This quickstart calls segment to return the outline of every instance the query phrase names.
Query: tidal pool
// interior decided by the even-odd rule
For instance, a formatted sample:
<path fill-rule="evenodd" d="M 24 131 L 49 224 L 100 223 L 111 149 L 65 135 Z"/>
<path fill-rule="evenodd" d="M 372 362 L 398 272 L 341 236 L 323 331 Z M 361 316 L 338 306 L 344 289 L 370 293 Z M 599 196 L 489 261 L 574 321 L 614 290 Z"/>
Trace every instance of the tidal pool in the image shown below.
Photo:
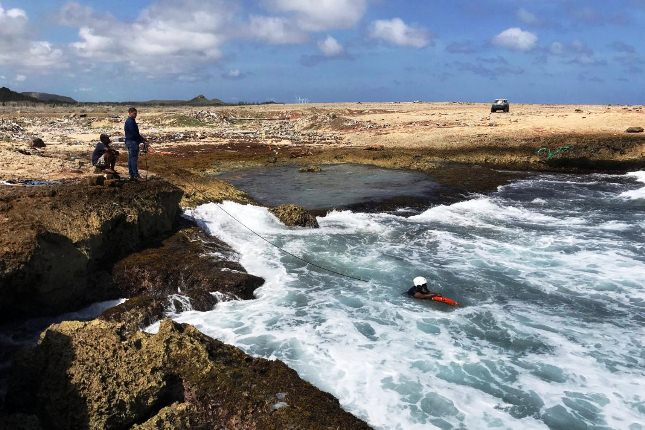
<path fill-rule="evenodd" d="M 439 200 L 441 186 L 428 175 L 418 172 L 389 169 L 354 164 L 322 165 L 322 172 L 299 172 L 299 166 L 292 166 L 248 169 L 224 173 L 220 177 L 246 192 L 261 205 L 272 206 L 290 203 L 296 203 L 310 210 L 320 210 L 338 208 L 382 209 L 390 204 L 392 207 L 433 203 Z"/>

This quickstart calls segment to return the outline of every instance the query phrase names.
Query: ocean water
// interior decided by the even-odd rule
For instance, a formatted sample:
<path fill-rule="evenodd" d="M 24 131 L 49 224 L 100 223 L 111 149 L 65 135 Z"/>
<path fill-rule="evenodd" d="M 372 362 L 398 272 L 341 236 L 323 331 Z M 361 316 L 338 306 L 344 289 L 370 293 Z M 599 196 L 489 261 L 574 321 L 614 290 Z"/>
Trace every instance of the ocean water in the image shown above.
<path fill-rule="evenodd" d="M 211 311 L 174 313 L 172 317 L 257 356 L 284 361 L 308 381 L 337 397 L 344 408 L 378 429 L 645 429 L 645 171 L 622 175 L 540 175 L 504 186 L 490 196 L 474 195 L 469 200 L 447 206 L 434 206 L 406 218 L 396 213 L 356 213 L 338 210 L 318 219 L 321 229 L 313 230 L 283 227 L 265 208 L 226 202 L 221 206 L 258 233 L 292 253 L 328 268 L 369 280 L 361 282 L 329 273 L 295 260 L 252 234 L 213 204 L 202 205 L 188 214 L 210 232 L 234 247 L 247 271 L 264 277 L 267 283 L 256 291 L 257 300 L 221 302 Z M 403 294 L 417 275 L 428 277 L 431 288 L 463 303 L 457 309 L 438 303 L 413 300 Z"/>

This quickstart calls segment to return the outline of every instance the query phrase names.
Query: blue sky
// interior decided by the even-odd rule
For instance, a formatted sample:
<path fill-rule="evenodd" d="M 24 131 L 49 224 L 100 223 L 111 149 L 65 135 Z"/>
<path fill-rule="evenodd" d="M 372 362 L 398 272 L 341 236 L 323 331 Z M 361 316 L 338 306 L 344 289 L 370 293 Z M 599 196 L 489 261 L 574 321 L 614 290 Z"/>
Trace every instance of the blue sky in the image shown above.
<path fill-rule="evenodd" d="M 294 102 L 300 98 L 315 102 L 370 101 L 488 101 L 499 96 L 526 103 L 645 103 L 645 0 L 580 1 L 576 0 L 437 0 L 415 1 L 387 0 L 111 0 L 48 1 L 0 0 L 0 85 L 16 90 L 51 92 L 70 96 L 82 101 L 115 101 L 161 99 L 189 99 L 199 94 L 228 101 L 266 101 Z"/>

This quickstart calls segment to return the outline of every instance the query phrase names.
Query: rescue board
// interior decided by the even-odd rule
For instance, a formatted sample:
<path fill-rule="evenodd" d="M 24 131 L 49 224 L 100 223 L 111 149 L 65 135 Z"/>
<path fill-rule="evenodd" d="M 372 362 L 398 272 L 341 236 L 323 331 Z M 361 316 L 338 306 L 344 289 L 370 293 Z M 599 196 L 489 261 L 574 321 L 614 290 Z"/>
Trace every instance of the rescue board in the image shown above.
<path fill-rule="evenodd" d="M 459 306 L 459 303 L 451 298 L 445 297 L 441 295 L 436 295 L 431 298 L 431 300 L 444 303 L 451 306 Z"/>

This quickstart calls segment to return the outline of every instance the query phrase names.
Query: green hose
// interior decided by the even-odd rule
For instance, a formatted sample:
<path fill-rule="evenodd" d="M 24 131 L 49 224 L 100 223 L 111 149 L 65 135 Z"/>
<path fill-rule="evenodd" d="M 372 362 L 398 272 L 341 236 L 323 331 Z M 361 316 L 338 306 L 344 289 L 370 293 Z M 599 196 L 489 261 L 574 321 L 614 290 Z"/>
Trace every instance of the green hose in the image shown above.
<path fill-rule="evenodd" d="M 543 147 L 537 150 L 537 155 L 546 154 L 546 160 L 548 161 L 560 154 L 568 151 L 572 149 L 574 145 L 566 145 L 560 147 L 553 151 L 546 147 Z"/>

